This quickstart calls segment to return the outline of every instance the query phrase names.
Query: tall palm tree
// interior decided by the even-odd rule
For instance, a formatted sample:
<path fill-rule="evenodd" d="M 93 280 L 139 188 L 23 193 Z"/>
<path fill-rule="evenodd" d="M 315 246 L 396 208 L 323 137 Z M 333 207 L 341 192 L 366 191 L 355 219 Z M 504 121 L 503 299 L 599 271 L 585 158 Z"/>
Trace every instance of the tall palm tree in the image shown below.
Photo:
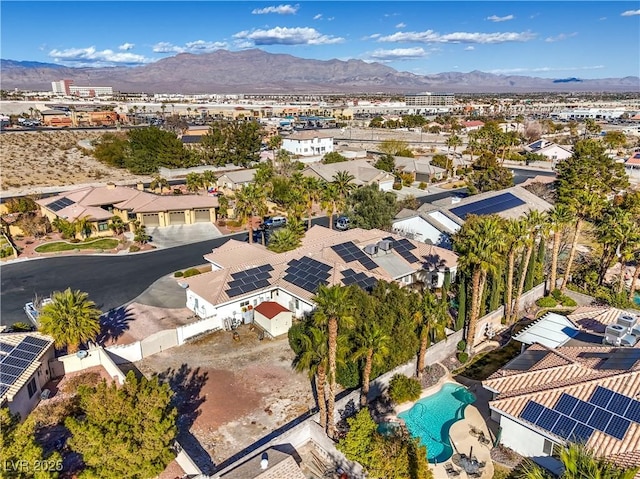
<path fill-rule="evenodd" d="M 525 222 L 521 219 L 514 219 L 507 222 L 505 226 L 505 231 L 508 243 L 507 256 L 507 276 L 505 296 L 505 310 L 504 315 L 507 322 L 510 320 L 512 313 L 513 301 L 513 287 L 515 267 L 515 260 L 524 245 L 527 232 Z"/>
<path fill-rule="evenodd" d="M 121 217 L 117 215 L 115 215 L 110 218 L 109 228 L 117 235 L 119 235 L 123 233 L 125 229 L 125 224 Z"/>
<path fill-rule="evenodd" d="M 545 223 L 545 218 L 543 214 L 536 210 L 530 210 L 524 219 L 524 223 L 526 227 L 527 233 L 524 239 L 524 244 L 526 248 L 524 257 L 521 266 L 521 275 L 517 292 L 514 301 L 511 318 L 507 319 L 512 323 L 517 321 L 520 307 L 520 300 L 524 291 L 525 282 L 531 256 L 536 245 L 537 238 L 538 240 L 542 232 L 541 230 Z"/>
<path fill-rule="evenodd" d="M 455 155 L 457 147 L 462 146 L 462 139 L 455 133 L 448 137 L 446 141 L 446 145 L 448 148 L 452 148 L 453 152 L 453 158 L 451 162 L 451 169 L 450 174 L 451 172 L 452 177 L 454 172 Z"/>
<path fill-rule="evenodd" d="M 188 191 L 193 192 L 197 192 L 203 185 L 203 179 L 201 174 L 195 172 L 187 173 L 186 180 L 186 187 Z"/>
<path fill-rule="evenodd" d="M 560 246 L 563 233 L 566 228 L 573 220 L 573 215 L 569 207 L 559 202 L 552 210 L 548 212 L 547 217 L 550 229 L 553 235 L 552 255 L 549 288 L 550 292 L 557 288 L 557 269 Z"/>
<path fill-rule="evenodd" d="M 382 364 L 384 360 L 389 353 L 389 344 L 391 339 L 378 324 L 373 324 L 365 324 L 362 330 L 356 334 L 356 340 L 357 348 L 353 355 L 354 360 L 364 359 L 364 362 L 360 400 L 361 407 L 367 406 L 367 397 L 369 392 L 372 367 Z"/>
<path fill-rule="evenodd" d="M 333 218 L 338 209 L 340 198 L 338 191 L 334 184 L 330 183 L 324 183 L 321 199 L 321 207 L 329 216 L 330 221 L 329 224 L 330 229 L 333 229 Z"/>
<path fill-rule="evenodd" d="M 422 378 L 424 367 L 425 369 L 426 352 L 431 343 L 444 338 L 446 325 L 450 320 L 447 304 L 447 299 L 438 300 L 432 292 L 425 290 L 422 297 L 421 305 L 415 316 L 418 325 L 420 344 L 418 355 L 416 373 L 418 380 Z"/>
<path fill-rule="evenodd" d="M 325 389 L 325 385 L 327 377 L 328 359 L 328 339 L 326 329 L 310 326 L 300 338 L 301 346 L 301 352 L 294 358 L 293 365 L 296 371 L 308 371 L 310 379 L 315 380 L 318 407 L 321 427 L 326 430 L 327 424 L 327 407 Z"/>
<path fill-rule="evenodd" d="M 598 216 L 602 209 L 603 201 L 597 194 L 589 191 L 578 190 L 571 206 L 572 211 L 576 219 L 574 227 L 572 243 L 567 264 L 562 283 L 561 289 L 565 290 L 571 274 L 571 270 L 575 256 L 580 235 L 585 222 Z"/>
<path fill-rule="evenodd" d="M 79 346 L 89 340 L 94 340 L 100 331 L 100 324 L 99 319 L 102 314 L 93 301 L 89 300 L 87 293 L 69 288 L 62 292 L 53 292 L 52 297 L 52 302 L 42 307 L 39 317 L 39 331 L 54 338 L 56 347 L 60 348 L 66 346 L 69 354 L 77 351 Z"/>
<path fill-rule="evenodd" d="M 327 433 L 331 438 L 335 438 L 336 432 L 334 419 L 336 388 L 336 378 L 339 329 L 350 329 L 355 321 L 351 315 L 352 307 L 349 297 L 349 289 L 339 285 L 328 287 L 321 284 L 314 298 L 317 308 L 314 320 L 318 326 L 327 328 L 328 334 L 328 371 L 329 395 L 327 403 L 328 424 Z"/>
<path fill-rule="evenodd" d="M 312 177 L 304 177 L 303 183 L 303 191 L 307 207 L 308 223 L 307 227 L 311 229 L 312 212 L 314 204 L 320 202 L 322 195 L 322 184 L 320 180 L 316 178 Z"/>
<path fill-rule="evenodd" d="M 248 220 L 249 232 L 249 242 L 253 243 L 253 218 L 257 216 L 261 217 L 268 212 L 266 188 L 255 184 L 249 184 L 236 193 L 235 215 L 244 221 Z"/>
<path fill-rule="evenodd" d="M 84 216 L 77 219 L 73 222 L 76 232 L 81 235 L 85 240 L 95 228 L 95 226 L 89 216 Z"/>
<path fill-rule="evenodd" d="M 214 171 L 210 170 L 205 170 L 201 175 L 202 183 L 205 189 L 208 189 L 213 186 L 216 185 L 217 179 L 218 179 Z"/>
<path fill-rule="evenodd" d="M 159 175 L 156 175 L 151 182 L 149 186 L 150 189 L 157 192 L 158 189 L 161 194 L 165 188 L 169 188 L 169 184 L 167 179 Z"/>
<path fill-rule="evenodd" d="M 632 276 L 629 295 L 629 303 L 633 303 L 635 299 L 635 293 L 637 289 L 637 285 L 640 280 L 640 251 L 635 251 L 635 262 L 636 264 L 633 276 Z"/>
<path fill-rule="evenodd" d="M 348 197 L 350 193 L 357 186 L 352 182 L 355 178 L 353 175 L 346 171 L 338 171 L 333 177 L 332 183 L 336 189 L 340 198 L 344 201 Z"/>
<path fill-rule="evenodd" d="M 502 260 L 502 252 L 504 248 L 504 235 L 502 229 L 502 219 L 495 215 L 485 216 L 469 215 L 462 227 L 454 236 L 454 248 L 459 256 L 458 263 L 460 267 L 471 279 L 471 305 L 466 338 L 468 351 L 473 352 L 477 326 L 484 289 L 488 273 L 495 273 Z"/>
<path fill-rule="evenodd" d="M 301 234 L 293 228 L 287 226 L 276 231 L 270 236 L 269 241 L 268 249 L 275 252 L 280 253 L 293 250 L 299 247 L 301 243 Z"/>

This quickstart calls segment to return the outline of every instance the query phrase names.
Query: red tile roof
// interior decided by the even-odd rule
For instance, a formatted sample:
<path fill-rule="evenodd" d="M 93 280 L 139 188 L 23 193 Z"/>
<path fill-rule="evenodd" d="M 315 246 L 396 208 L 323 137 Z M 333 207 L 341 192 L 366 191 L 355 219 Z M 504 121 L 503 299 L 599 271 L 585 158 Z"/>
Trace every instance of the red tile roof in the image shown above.
<path fill-rule="evenodd" d="M 268 319 L 272 319 L 280 313 L 283 312 L 289 312 L 289 310 L 283 306 L 276 302 L 266 301 L 256 306 L 255 310 L 264 316 Z"/>

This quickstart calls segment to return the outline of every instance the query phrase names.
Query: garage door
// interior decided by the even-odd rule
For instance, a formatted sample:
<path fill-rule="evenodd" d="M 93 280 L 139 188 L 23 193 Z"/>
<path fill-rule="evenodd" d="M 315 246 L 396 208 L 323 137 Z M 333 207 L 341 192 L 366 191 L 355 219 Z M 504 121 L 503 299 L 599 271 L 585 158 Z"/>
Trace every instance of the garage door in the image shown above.
<path fill-rule="evenodd" d="M 209 209 L 196 209 L 194 210 L 195 214 L 195 222 L 210 222 L 210 213 Z"/>
<path fill-rule="evenodd" d="M 152 213 L 148 214 L 143 214 L 142 217 L 143 224 L 146 226 L 159 226 L 159 217 L 158 213 Z"/>
<path fill-rule="evenodd" d="M 184 211 L 171 211 L 173 212 L 169 212 L 169 223 L 170 225 L 174 225 L 185 224 L 185 215 Z"/>

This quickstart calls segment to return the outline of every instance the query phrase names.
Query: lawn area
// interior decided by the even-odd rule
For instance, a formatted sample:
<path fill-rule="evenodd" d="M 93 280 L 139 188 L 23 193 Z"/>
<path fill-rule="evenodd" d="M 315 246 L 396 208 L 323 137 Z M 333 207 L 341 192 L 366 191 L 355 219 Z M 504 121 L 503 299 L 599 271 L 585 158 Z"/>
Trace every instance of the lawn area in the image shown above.
<path fill-rule="evenodd" d="M 479 354 L 466 366 L 453 373 L 472 379 L 481 381 L 487 378 L 520 353 L 521 349 L 521 343 L 512 339 L 503 347 L 484 353 Z"/>
<path fill-rule="evenodd" d="M 89 242 L 79 243 L 69 243 L 61 241 L 44 244 L 35 248 L 35 251 L 39 253 L 45 253 L 79 250 L 87 250 L 91 249 L 95 250 L 100 249 L 105 250 L 114 249 L 118 244 L 118 240 L 110 238 L 102 238 L 104 239 L 93 240 Z"/>

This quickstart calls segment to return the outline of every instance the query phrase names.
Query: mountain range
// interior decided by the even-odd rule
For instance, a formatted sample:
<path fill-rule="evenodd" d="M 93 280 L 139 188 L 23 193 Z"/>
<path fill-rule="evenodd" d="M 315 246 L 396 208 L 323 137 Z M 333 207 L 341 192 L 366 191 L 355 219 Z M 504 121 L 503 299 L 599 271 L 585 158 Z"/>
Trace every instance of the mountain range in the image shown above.
<path fill-rule="evenodd" d="M 273 54 L 257 49 L 233 52 L 222 50 L 204 54 L 183 53 L 148 64 L 132 67 L 67 67 L 56 64 L 27 61 L 0 60 L 1 85 L 4 90 L 13 89 L 50 90 L 52 81 L 70 79 L 80 86 L 112 86 L 117 92 L 194 93 L 347 93 L 364 92 L 413 93 L 425 91 L 459 93 L 504 93 L 592 91 L 625 92 L 640 92 L 640 77 L 592 79 L 558 79 L 511 75 L 499 75 L 477 71 L 466 73 L 456 72 L 422 75 L 399 71 L 380 63 L 370 63 L 359 60 L 321 60 L 305 59 L 286 54 Z"/>

